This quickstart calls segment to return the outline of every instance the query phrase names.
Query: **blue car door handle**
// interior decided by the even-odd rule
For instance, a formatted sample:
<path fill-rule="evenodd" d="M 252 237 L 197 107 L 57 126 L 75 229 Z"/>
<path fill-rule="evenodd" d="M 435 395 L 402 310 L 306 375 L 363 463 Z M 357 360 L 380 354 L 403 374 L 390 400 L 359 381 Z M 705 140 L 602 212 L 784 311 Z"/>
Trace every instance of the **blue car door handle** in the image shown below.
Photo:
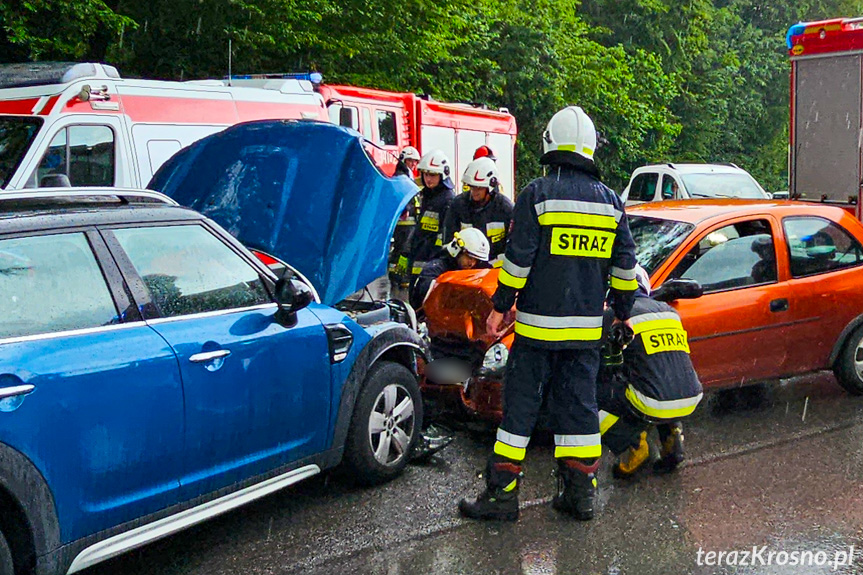
<path fill-rule="evenodd" d="M 36 387 L 32 385 L 27 384 L 18 386 L 6 387 L 0 388 L 0 400 L 1 400 L 13 397 L 26 395 L 32 392 Z"/>
<path fill-rule="evenodd" d="M 224 358 L 230 355 L 232 351 L 225 349 L 210 352 L 206 352 L 195 354 L 189 357 L 189 361 L 196 363 L 204 363 L 212 361 L 220 358 Z"/>

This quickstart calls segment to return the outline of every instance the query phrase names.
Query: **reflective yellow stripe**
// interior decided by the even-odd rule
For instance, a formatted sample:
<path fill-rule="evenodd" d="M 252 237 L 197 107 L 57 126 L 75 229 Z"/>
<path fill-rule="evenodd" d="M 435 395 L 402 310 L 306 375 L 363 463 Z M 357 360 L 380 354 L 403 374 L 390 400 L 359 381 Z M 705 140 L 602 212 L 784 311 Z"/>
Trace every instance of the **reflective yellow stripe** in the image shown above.
<path fill-rule="evenodd" d="M 626 397 L 635 408 L 642 413 L 651 417 L 662 419 L 676 419 L 685 417 L 691 414 L 695 409 L 702 398 L 703 394 L 699 394 L 698 396 L 681 400 L 665 401 L 652 400 L 634 390 L 632 386 L 628 386 L 625 393 Z M 646 402 L 652 403 L 654 405 L 647 405 Z M 670 407 L 662 407 L 667 404 Z"/>
<path fill-rule="evenodd" d="M 582 213 L 566 212 L 546 212 L 539 216 L 538 220 L 541 225 L 563 225 L 584 226 L 609 229 L 616 229 L 617 222 L 613 216 Z"/>
<path fill-rule="evenodd" d="M 503 261 L 500 259 L 495 259 L 492 263 L 492 267 L 495 268 L 501 268 L 503 264 Z"/>
<path fill-rule="evenodd" d="M 418 275 L 422 272 L 423 268 L 424 267 L 419 266 L 415 266 L 413 267 L 412 268 L 412 274 L 414 275 Z"/>
<path fill-rule="evenodd" d="M 519 448 L 508 445 L 500 441 L 496 441 L 494 445 L 494 453 L 515 461 L 521 461 L 525 458 L 526 452 L 526 448 Z"/>
<path fill-rule="evenodd" d="M 525 287 L 528 278 L 519 278 L 514 276 L 505 270 L 506 269 L 501 268 L 498 278 L 499 283 L 512 288 L 517 289 L 521 289 Z"/>
<path fill-rule="evenodd" d="M 406 220 L 399 220 L 397 224 L 399 226 L 412 226 L 416 224 L 415 220 L 411 218 L 412 219 Z"/>
<path fill-rule="evenodd" d="M 600 433 L 604 434 L 619 420 L 618 416 L 605 412 L 600 412 L 601 417 L 600 422 Z M 604 416 L 601 415 L 604 413 Z"/>
<path fill-rule="evenodd" d="M 554 458 L 565 458 L 569 457 L 578 458 L 597 458 L 601 456 L 601 444 L 585 446 L 555 446 Z"/>
<path fill-rule="evenodd" d="M 573 144 L 559 144 L 557 147 L 558 150 L 563 151 L 575 152 L 577 147 Z"/>
<path fill-rule="evenodd" d="M 661 319 L 659 320 L 655 320 L 637 323 L 633 321 L 633 328 L 634 334 L 644 333 L 643 332 L 661 329 L 683 329 L 682 323 L 678 320 L 674 319 Z"/>
<path fill-rule="evenodd" d="M 515 479 L 508 485 L 502 490 L 505 492 L 510 492 L 514 490 L 517 486 L 518 481 L 519 480 Z"/>
<path fill-rule="evenodd" d="M 536 327 L 517 322 L 515 323 L 515 332 L 520 335 L 539 341 L 597 341 L 601 339 L 602 333 L 602 327 L 592 328 L 546 328 Z"/>
<path fill-rule="evenodd" d="M 634 291 L 638 289 L 638 284 L 636 279 L 629 280 L 625 280 L 618 278 L 614 276 L 611 276 L 610 284 L 610 288 L 622 291 Z"/>

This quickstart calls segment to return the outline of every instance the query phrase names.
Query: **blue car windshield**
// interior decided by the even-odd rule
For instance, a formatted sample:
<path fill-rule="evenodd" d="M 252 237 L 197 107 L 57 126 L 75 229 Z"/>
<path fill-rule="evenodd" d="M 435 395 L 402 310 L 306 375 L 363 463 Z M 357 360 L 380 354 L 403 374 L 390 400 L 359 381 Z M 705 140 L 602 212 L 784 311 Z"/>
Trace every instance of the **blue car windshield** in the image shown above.
<path fill-rule="evenodd" d="M 763 199 L 767 197 L 752 177 L 745 173 L 695 173 L 682 175 L 683 184 L 690 196 L 697 198 L 728 198 L 751 199 Z"/>
<path fill-rule="evenodd" d="M 30 117 L 0 116 L 0 188 L 5 188 L 9 180 L 15 172 L 28 150 L 43 122 L 42 118 Z"/>
<path fill-rule="evenodd" d="M 639 264 L 651 275 L 677 248 L 695 228 L 694 224 L 671 220 L 633 215 L 629 215 L 628 220 L 630 228 L 636 247 L 636 258 Z"/>

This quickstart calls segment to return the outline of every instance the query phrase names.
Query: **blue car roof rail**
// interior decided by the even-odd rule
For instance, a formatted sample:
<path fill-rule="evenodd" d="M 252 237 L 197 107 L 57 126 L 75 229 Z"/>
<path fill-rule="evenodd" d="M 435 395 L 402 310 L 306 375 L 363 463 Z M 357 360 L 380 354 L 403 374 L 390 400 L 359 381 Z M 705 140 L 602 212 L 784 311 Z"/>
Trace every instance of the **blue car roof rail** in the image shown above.
<path fill-rule="evenodd" d="M 80 188 L 76 189 L 62 188 L 42 188 L 30 190 L 18 190 L 10 192 L 0 192 L 0 204 L 7 202 L 38 201 L 43 204 L 52 203 L 67 205 L 78 200 L 82 203 L 91 203 L 100 199 L 110 200 L 115 198 L 123 204 L 132 203 L 159 203 L 170 206 L 180 206 L 176 201 L 162 193 L 150 190 L 127 189 L 121 188 Z"/>

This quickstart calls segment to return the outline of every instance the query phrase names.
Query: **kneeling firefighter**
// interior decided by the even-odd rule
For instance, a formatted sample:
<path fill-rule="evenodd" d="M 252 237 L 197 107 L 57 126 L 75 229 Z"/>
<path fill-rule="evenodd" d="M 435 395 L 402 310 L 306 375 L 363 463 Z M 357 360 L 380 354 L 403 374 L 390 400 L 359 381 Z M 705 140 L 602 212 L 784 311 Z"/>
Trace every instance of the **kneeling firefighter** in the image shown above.
<path fill-rule="evenodd" d="M 647 431 L 652 424 L 656 424 L 662 446 L 660 459 L 654 464 L 654 472 L 661 473 L 673 472 L 684 459 L 682 419 L 692 413 L 702 398 L 702 386 L 690 360 L 687 334 L 676 311 L 666 303 L 651 299 L 648 274 L 640 267 L 636 267 L 638 287 L 631 317 L 631 332 L 627 333 L 622 325 L 612 326 L 603 351 L 603 366 L 599 374 L 597 396 L 602 443 L 619 458 L 613 468 L 614 476 L 620 478 L 631 477 L 649 457 L 649 448 L 646 439 Z"/>
<path fill-rule="evenodd" d="M 450 271 L 489 267 L 488 263 L 490 251 L 489 241 L 480 229 L 468 228 L 454 234 L 452 239 L 439 256 L 431 260 L 426 264 L 413 285 L 410 294 L 410 304 L 416 309 L 420 309 L 427 295 L 435 280 L 442 274 Z"/>

